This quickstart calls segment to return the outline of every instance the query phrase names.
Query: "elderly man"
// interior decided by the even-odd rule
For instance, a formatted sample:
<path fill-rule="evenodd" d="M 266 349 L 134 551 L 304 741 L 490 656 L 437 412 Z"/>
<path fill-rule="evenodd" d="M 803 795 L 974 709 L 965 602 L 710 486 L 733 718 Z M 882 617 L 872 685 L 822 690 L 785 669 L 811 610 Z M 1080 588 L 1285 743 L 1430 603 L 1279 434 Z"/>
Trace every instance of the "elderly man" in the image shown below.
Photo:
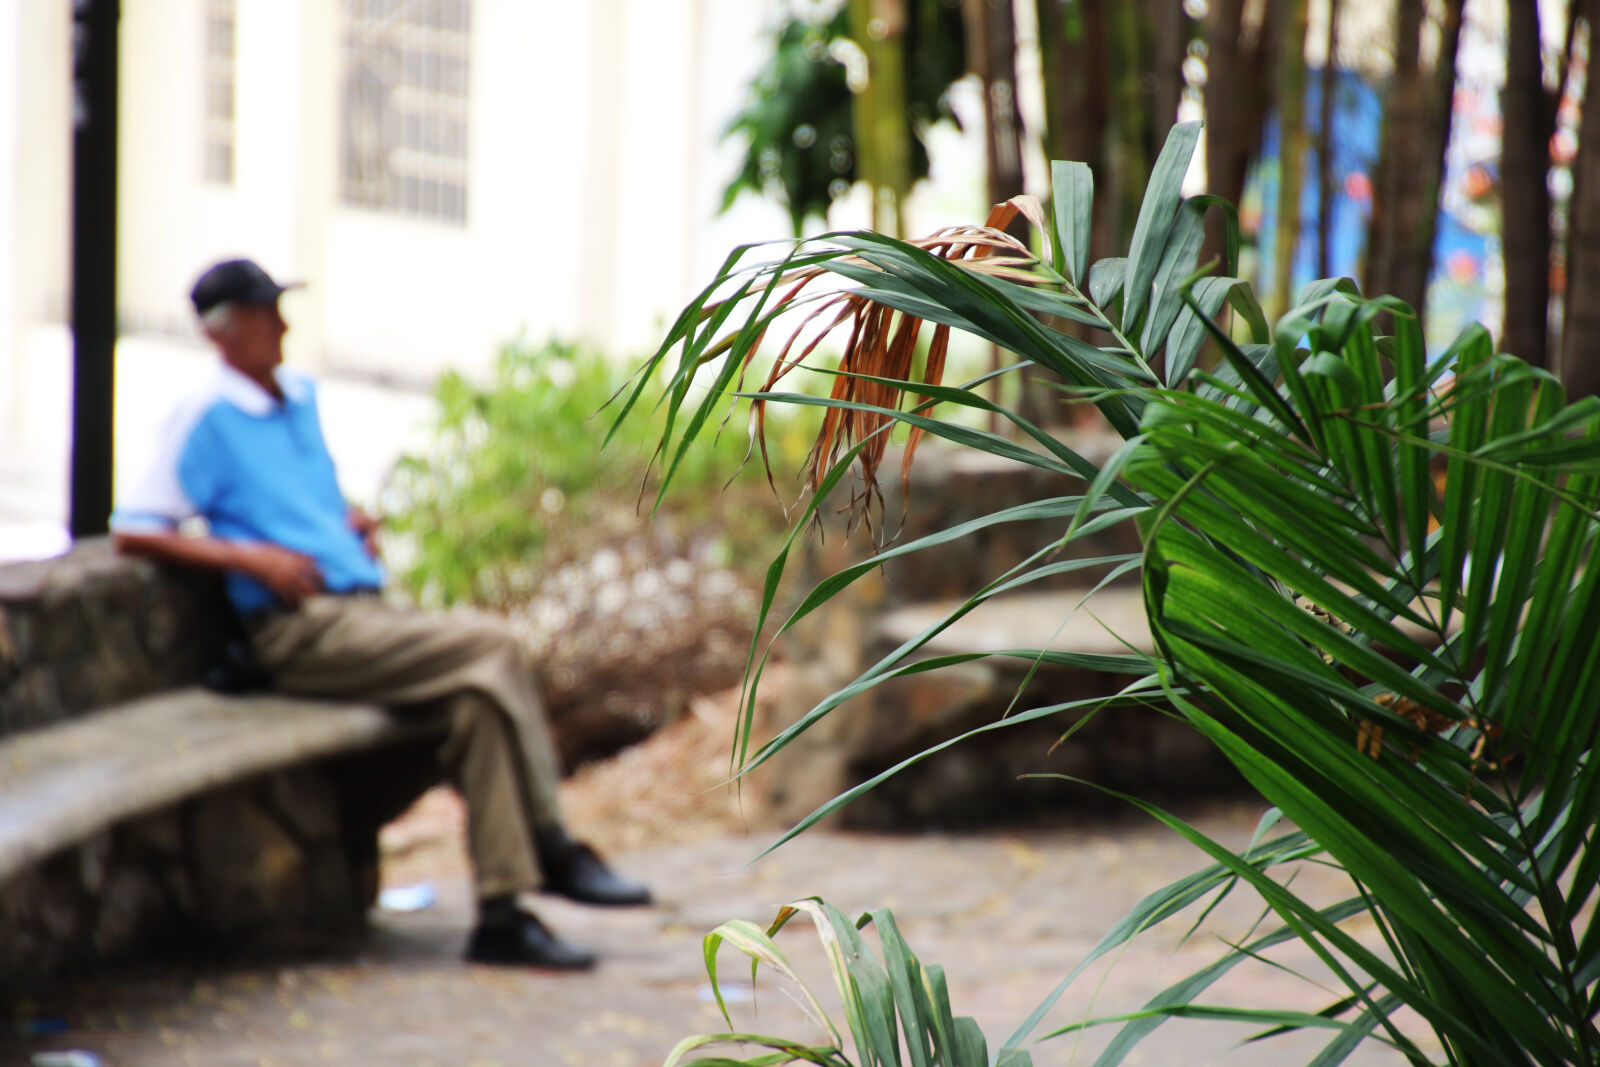
<path fill-rule="evenodd" d="M 375 555 L 375 520 L 344 502 L 321 431 L 313 381 L 281 365 L 286 324 L 277 305 L 285 289 L 251 260 L 229 260 L 204 271 L 190 294 L 204 334 L 222 357 L 214 379 L 169 417 L 153 467 L 118 507 L 111 524 L 119 550 L 171 562 L 220 570 L 259 664 L 281 692 L 372 701 L 403 708 L 446 706 L 450 728 L 439 752 L 442 767 L 467 801 L 469 847 L 479 899 L 478 921 L 465 953 L 471 961 L 576 969 L 592 966 L 594 955 L 553 935 L 523 903 L 523 894 L 540 888 L 591 904 L 648 904 L 647 890 L 622 878 L 563 828 L 557 792 L 559 769 L 529 657 L 501 620 L 487 615 L 433 614 L 391 604 L 379 595 L 384 575 Z M 206 520 L 203 534 L 179 528 L 196 517 Z"/>

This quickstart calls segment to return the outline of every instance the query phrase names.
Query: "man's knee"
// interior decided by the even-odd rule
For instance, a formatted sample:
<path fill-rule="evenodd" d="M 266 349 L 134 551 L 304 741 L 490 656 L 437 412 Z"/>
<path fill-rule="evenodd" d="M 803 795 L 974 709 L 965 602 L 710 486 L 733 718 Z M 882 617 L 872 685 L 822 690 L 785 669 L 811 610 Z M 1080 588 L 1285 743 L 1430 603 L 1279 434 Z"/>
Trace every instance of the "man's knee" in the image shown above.
<path fill-rule="evenodd" d="M 542 693 L 543 689 L 537 664 L 528 643 L 506 620 L 490 616 L 484 631 L 486 646 L 493 648 L 496 659 L 504 665 L 504 669 L 519 679 L 531 681 L 536 699 Z"/>
<path fill-rule="evenodd" d="M 508 620 L 500 616 L 478 611 L 455 613 L 441 617 L 442 624 L 454 626 L 473 643 L 481 647 L 488 653 L 516 660 L 529 660 L 527 644 L 516 632 Z"/>
<path fill-rule="evenodd" d="M 449 699 L 447 704 L 448 728 L 446 736 L 439 750 L 439 759 L 446 768 L 454 768 L 474 743 L 504 744 L 506 739 L 502 718 L 495 703 L 486 695 L 475 690 L 465 690 Z"/>

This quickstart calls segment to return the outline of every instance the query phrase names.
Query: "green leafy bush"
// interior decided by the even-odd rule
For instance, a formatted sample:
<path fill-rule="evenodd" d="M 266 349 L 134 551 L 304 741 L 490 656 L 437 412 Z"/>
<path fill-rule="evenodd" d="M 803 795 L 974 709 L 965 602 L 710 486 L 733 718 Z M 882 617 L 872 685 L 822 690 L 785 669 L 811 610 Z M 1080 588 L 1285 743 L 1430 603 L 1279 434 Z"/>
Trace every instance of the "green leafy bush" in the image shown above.
<path fill-rule="evenodd" d="M 595 416 L 626 383 L 626 371 L 601 353 L 556 341 L 533 344 L 521 341 L 503 347 L 492 380 L 479 386 L 457 372 L 447 372 L 434 388 L 439 410 L 435 442 L 425 454 L 402 457 L 383 495 L 389 530 L 399 536 L 398 575 L 410 592 L 423 602 L 504 606 L 532 595 L 543 572 L 610 539 L 636 534 L 649 520 L 636 509 L 654 447 L 654 434 L 643 424 L 629 424 L 607 441 L 605 420 Z M 758 560 L 777 521 L 761 479 L 742 472 L 723 493 L 731 472 L 740 469 L 748 444 L 741 424 L 718 436 L 716 445 L 687 454 L 673 476 L 689 489 L 674 498 L 667 520 L 715 530 L 727 555 Z"/>

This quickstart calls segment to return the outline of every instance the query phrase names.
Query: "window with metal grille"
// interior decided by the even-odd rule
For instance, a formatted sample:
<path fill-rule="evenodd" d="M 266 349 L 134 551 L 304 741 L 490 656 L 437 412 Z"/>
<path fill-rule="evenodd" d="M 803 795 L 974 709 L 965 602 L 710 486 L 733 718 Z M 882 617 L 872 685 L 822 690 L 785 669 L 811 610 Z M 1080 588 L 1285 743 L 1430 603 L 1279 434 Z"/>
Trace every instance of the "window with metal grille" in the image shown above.
<path fill-rule="evenodd" d="M 231 184 L 234 179 L 236 45 L 236 0 L 206 0 L 204 8 L 204 69 L 202 170 L 204 178 L 212 183 Z"/>
<path fill-rule="evenodd" d="M 341 192 L 344 202 L 458 225 L 466 223 L 468 183 L 467 163 L 470 19 L 470 0 L 345 0 L 344 140 Z"/>

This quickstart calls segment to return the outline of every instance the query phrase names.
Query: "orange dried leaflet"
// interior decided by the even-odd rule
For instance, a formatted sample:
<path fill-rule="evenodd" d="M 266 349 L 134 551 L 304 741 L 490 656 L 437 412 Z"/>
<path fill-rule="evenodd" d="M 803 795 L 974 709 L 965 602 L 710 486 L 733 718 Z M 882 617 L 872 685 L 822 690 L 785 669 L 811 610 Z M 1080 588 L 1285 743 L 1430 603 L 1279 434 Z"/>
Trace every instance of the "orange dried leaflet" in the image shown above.
<path fill-rule="evenodd" d="M 763 384 L 761 392 L 770 392 L 789 372 L 806 365 L 822 341 L 848 322 L 848 334 L 830 396 L 836 402 L 896 411 L 908 401 L 907 390 L 868 378 L 941 385 L 945 373 L 950 327 L 935 323 L 920 375 L 916 377 L 917 345 L 926 320 L 893 309 L 846 288 L 821 298 L 790 333 Z M 1040 261 L 1020 240 L 1003 231 L 1020 213 L 1044 231 L 1042 210 L 1036 198 L 1024 196 L 994 207 L 985 225 L 949 227 L 911 244 L 936 257 L 977 272 L 1030 284 L 1041 280 L 1028 270 Z M 888 445 L 887 429 L 894 417 L 881 412 L 829 407 L 806 464 L 806 487 L 813 492 L 840 456 L 858 443 L 867 442 L 859 456 L 862 478 L 850 501 L 852 511 L 879 498 L 876 477 Z M 823 267 L 811 267 L 782 276 L 774 285 L 784 291 L 775 299 L 774 313 L 798 304 L 810 283 L 828 272 Z M 765 438 L 765 400 L 752 401 L 752 436 L 758 442 L 770 482 L 771 470 Z M 910 467 L 924 431 L 912 427 L 901 463 L 902 488 L 908 484 Z M 759 339 L 747 349 L 741 377 L 759 346 Z M 870 268 L 874 265 L 855 256 L 846 261 Z M 928 400 L 926 394 L 914 394 L 914 403 Z"/>
<path fill-rule="evenodd" d="M 1500 765 L 1495 761 L 1483 762 L 1483 754 L 1487 741 L 1500 734 L 1499 726 L 1477 718 L 1454 719 L 1394 693 L 1379 694 L 1375 701 L 1379 705 L 1390 709 L 1425 733 L 1439 734 L 1454 726 L 1461 726 L 1478 731 L 1478 736 L 1471 751 L 1471 758 L 1475 767 L 1480 764 L 1492 770 Z M 1381 753 L 1386 731 L 1382 724 L 1363 719 L 1358 721 L 1356 742 L 1357 750 L 1375 760 Z M 1404 757 L 1409 762 L 1415 763 L 1421 754 L 1421 743 L 1414 743 Z"/>

